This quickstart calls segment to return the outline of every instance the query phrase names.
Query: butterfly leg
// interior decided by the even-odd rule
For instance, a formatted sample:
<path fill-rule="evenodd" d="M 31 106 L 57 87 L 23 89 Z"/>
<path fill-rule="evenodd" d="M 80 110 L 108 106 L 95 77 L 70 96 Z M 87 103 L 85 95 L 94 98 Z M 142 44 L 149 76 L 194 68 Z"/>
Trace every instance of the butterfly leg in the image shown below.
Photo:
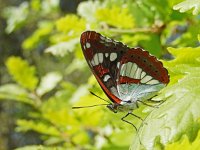
<path fill-rule="evenodd" d="M 147 106 L 155 108 L 158 108 L 158 106 L 151 105 L 139 100 L 136 100 L 139 102 Z"/>
<path fill-rule="evenodd" d="M 151 99 L 150 99 L 146 100 L 149 102 L 156 103 L 163 103 L 165 101 L 163 100 L 156 101 Z"/>
<path fill-rule="evenodd" d="M 128 113 L 131 115 L 141 120 L 142 121 L 144 121 L 142 118 L 132 113 Z"/>
<path fill-rule="evenodd" d="M 125 116 L 121 118 L 121 120 L 131 125 L 135 128 L 136 132 L 138 131 L 135 125 L 132 123 L 124 119 L 131 114 L 133 113 L 128 112 Z"/>
<path fill-rule="evenodd" d="M 134 124 L 124 119 L 131 114 L 132 115 L 142 120 L 143 120 L 143 119 L 136 115 L 131 112 L 128 112 L 125 116 L 121 118 L 121 120 L 131 125 L 135 128 L 137 136 L 138 136 L 140 144 L 142 144 L 138 131 L 138 130 Z"/>

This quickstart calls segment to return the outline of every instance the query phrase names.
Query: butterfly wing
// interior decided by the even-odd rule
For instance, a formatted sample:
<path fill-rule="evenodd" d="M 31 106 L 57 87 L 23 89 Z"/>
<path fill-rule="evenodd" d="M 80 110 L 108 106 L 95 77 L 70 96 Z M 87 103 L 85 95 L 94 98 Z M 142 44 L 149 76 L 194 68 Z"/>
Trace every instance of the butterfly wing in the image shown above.
<path fill-rule="evenodd" d="M 130 48 L 120 42 L 115 41 L 105 37 L 100 34 L 95 32 L 96 31 L 87 31 L 82 33 L 80 41 L 83 53 L 91 70 L 102 88 L 106 94 L 112 101 L 116 103 L 120 103 L 122 101 L 119 99 L 119 95 L 116 86 L 117 88 L 117 81 L 116 81 L 119 70 L 120 61 L 124 53 L 126 53 Z"/>
<path fill-rule="evenodd" d="M 167 69 L 164 68 L 161 62 L 156 59 L 156 57 L 152 56 L 146 51 L 140 48 L 132 48 L 127 51 L 122 57 L 120 63 L 117 79 L 117 89 L 119 94 L 119 98 L 124 102 L 129 101 L 133 102 L 139 100 L 143 100 L 148 99 L 154 96 L 155 94 L 169 83 L 169 77 Z"/>
<path fill-rule="evenodd" d="M 133 102 L 139 100 L 147 99 L 153 96 L 161 89 L 166 86 L 169 82 L 169 76 L 167 70 L 163 66 L 161 62 L 156 59 L 156 57 L 152 56 L 146 51 L 140 48 L 130 48 L 120 42 L 115 41 L 105 37 L 100 34 L 93 31 L 87 31 L 82 34 L 80 40 L 83 53 L 91 70 L 102 88 L 108 97 L 115 103 L 122 104 L 128 102 L 126 101 Z"/>

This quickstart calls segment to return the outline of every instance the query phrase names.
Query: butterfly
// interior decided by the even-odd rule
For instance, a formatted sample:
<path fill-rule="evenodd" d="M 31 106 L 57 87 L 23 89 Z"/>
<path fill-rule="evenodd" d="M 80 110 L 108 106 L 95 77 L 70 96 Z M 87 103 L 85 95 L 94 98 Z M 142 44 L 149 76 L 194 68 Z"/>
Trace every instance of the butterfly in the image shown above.
<path fill-rule="evenodd" d="M 96 78 L 100 86 L 112 103 L 109 103 L 107 106 L 110 110 L 116 113 L 121 111 L 124 112 L 129 112 L 121 119 L 124 121 L 131 124 L 136 128 L 133 124 L 124 119 L 130 114 L 142 119 L 131 112 L 138 107 L 138 102 L 144 103 L 144 100 L 148 100 L 155 96 L 155 95 L 170 82 L 169 77 L 167 69 L 163 67 L 163 64 L 155 57 L 151 55 L 146 51 L 139 47 L 135 48 L 130 48 L 126 45 L 120 42 L 113 40 L 102 35 L 94 31 L 86 31 L 81 34 L 80 41 L 83 53 L 88 64 L 93 74 Z"/>

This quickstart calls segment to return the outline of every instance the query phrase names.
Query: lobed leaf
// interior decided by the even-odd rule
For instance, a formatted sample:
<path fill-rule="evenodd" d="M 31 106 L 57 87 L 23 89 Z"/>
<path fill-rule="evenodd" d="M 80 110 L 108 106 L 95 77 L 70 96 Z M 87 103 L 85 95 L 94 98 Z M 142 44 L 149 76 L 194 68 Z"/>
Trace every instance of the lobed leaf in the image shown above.
<path fill-rule="evenodd" d="M 5 100 L 5 99 L 17 101 L 32 105 L 33 105 L 33 102 L 31 98 L 29 98 L 29 94 L 27 90 L 16 84 L 5 84 L 1 86 L 0 87 L 0 100 Z"/>
<path fill-rule="evenodd" d="M 38 82 L 38 78 L 35 76 L 36 72 L 36 68 L 34 66 L 30 66 L 27 61 L 22 59 L 19 57 L 12 56 L 8 58 L 6 62 L 6 66 L 10 74 L 17 83 L 26 88 L 32 91 L 33 90 L 36 88 Z"/>
<path fill-rule="evenodd" d="M 43 123 L 42 121 L 38 122 L 31 120 L 20 119 L 16 121 L 18 122 L 17 123 L 18 127 L 16 129 L 19 133 L 19 131 L 24 132 L 31 130 L 33 130 L 37 132 L 45 135 L 58 136 L 59 136 L 60 133 L 56 127 L 49 124 Z"/>
<path fill-rule="evenodd" d="M 193 1 L 189 0 L 186 0 L 178 4 L 173 7 L 174 10 L 179 10 L 181 12 L 185 12 L 191 9 L 193 9 L 193 15 L 197 15 L 200 11 L 200 1 L 198 0 L 191 0 Z"/>
<path fill-rule="evenodd" d="M 52 147 L 51 145 L 51 147 L 40 145 L 31 145 L 22 147 L 14 149 L 17 150 L 65 150 L 65 148 L 61 147 Z"/>
<path fill-rule="evenodd" d="M 22 2 L 19 7 L 8 7 L 3 10 L 3 16 L 7 18 L 7 26 L 5 30 L 7 33 L 11 33 L 15 30 L 19 28 L 26 20 L 28 16 L 28 10 L 29 4 L 26 2 Z"/>
<path fill-rule="evenodd" d="M 75 34 L 72 32 L 79 32 L 77 33 L 84 31 L 85 29 L 85 25 L 86 23 L 84 19 L 80 18 L 76 15 L 65 15 L 67 16 L 60 18 L 61 19 L 57 20 L 56 25 L 57 30 L 64 33 Z"/>
<path fill-rule="evenodd" d="M 144 121 L 148 124 L 143 124 L 139 132 L 141 140 L 143 145 L 140 145 L 136 139 L 132 146 L 139 148 L 144 147 L 149 150 L 150 150 L 159 145 L 162 147 L 171 142 L 179 141 L 182 137 L 186 135 L 191 143 L 193 141 L 197 138 L 197 134 L 200 128 L 200 124 L 199 120 L 200 116 L 200 103 L 199 99 L 200 95 L 200 85 L 197 83 L 200 83 L 200 66 L 199 68 L 200 60 L 200 47 L 196 48 L 189 48 L 169 49 L 171 53 L 175 56 L 175 60 L 165 63 L 166 66 L 170 67 L 170 73 L 176 72 L 177 75 L 182 74 L 181 78 L 177 79 L 177 82 L 174 82 L 162 91 L 162 94 L 157 98 L 162 99 L 167 99 L 158 109 L 154 109 Z M 182 67 L 184 63 L 184 69 Z M 172 76 L 172 81 L 174 76 Z"/>
<path fill-rule="evenodd" d="M 55 88 L 59 81 L 60 82 L 62 79 L 62 77 L 60 73 L 56 72 L 49 72 L 49 73 L 45 75 L 45 76 L 41 78 L 41 81 L 36 91 L 36 93 L 40 96 L 41 96 L 46 93 L 50 91 Z"/>
<path fill-rule="evenodd" d="M 75 48 L 75 46 L 79 43 L 79 39 L 77 38 L 71 40 L 70 41 L 64 42 L 62 42 L 47 48 L 45 51 L 45 52 L 53 54 L 55 56 L 60 56 L 62 57 L 66 55 L 70 52 L 72 52 Z"/>
<path fill-rule="evenodd" d="M 37 48 L 39 44 L 40 45 L 43 45 L 43 42 L 47 40 L 45 39 L 48 38 L 48 37 L 52 31 L 53 27 L 53 26 L 51 22 L 46 22 L 48 21 L 44 22 L 40 23 L 40 24 L 37 30 L 34 31 L 32 35 L 24 40 L 22 44 L 23 49 L 27 50 L 31 50 Z"/>
<path fill-rule="evenodd" d="M 107 23 L 108 25 L 120 28 L 133 28 L 134 26 L 134 19 L 132 15 L 128 12 L 128 8 L 122 8 L 115 6 L 110 7 L 112 8 L 101 8 L 96 11 L 96 17 L 98 21 L 99 19 L 99 21 Z M 117 18 L 116 16 L 117 14 Z"/>

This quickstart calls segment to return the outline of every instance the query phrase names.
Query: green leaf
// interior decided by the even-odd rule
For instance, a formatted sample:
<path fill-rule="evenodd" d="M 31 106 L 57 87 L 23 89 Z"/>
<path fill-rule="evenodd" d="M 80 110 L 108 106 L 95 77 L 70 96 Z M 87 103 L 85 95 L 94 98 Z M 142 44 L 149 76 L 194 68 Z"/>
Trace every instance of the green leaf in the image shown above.
<path fill-rule="evenodd" d="M 173 143 L 167 144 L 165 150 L 198 150 L 200 145 L 199 142 L 200 136 L 200 132 L 198 132 L 198 135 L 194 142 L 191 143 L 188 138 L 187 136 L 183 136 L 183 137 L 180 141 Z"/>
<path fill-rule="evenodd" d="M 110 8 L 101 8 L 96 11 L 96 17 L 98 21 L 99 19 L 99 21 L 107 23 L 108 25 L 120 28 L 133 28 L 134 26 L 134 20 L 133 16 L 129 13 L 128 8 L 125 8 L 121 7 L 123 8 L 114 5 Z M 117 18 L 116 16 L 117 13 Z"/>
<path fill-rule="evenodd" d="M 173 7 L 174 10 L 179 10 L 181 12 L 185 12 L 191 9 L 193 9 L 193 15 L 197 15 L 200 11 L 200 0 L 191 0 L 193 1 L 189 0 L 186 0 L 178 4 Z"/>
<path fill-rule="evenodd" d="M 22 59 L 19 57 L 11 56 L 13 57 L 9 57 L 6 62 L 6 66 L 9 72 L 12 76 L 14 80 L 22 86 L 30 90 L 34 90 L 35 89 L 38 82 L 38 78 L 35 76 L 36 72 L 36 68 L 34 66 L 30 66 L 27 61 Z"/>
<path fill-rule="evenodd" d="M 52 123 L 57 125 L 58 126 L 65 126 L 66 131 L 69 127 L 70 128 L 69 126 L 76 124 L 76 121 L 74 117 L 74 116 L 68 111 L 72 109 L 67 105 L 69 105 L 67 100 L 65 99 L 60 99 L 56 97 L 51 97 L 53 98 L 49 99 L 44 103 L 43 104 L 41 108 L 42 116 L 47 120 Z M 75 129 L 78 126 L 74 126 Z"/>
<path fill-rule="evenodd" d="M 49 147 L 41 145 L 31 145 L 22 147 L 14 149 L 17 150 L 65 150 L 65 148 L 61 147 L 52 147 L 54 146 Z"/>
<path fill-rule="evenodd" d="M 46 42 L 46 39 L 50 37 L 49 36 L 53 29 L 53 25 L 52 22 L 45 21 L 41 23 L 40 22 L 38 29 L 34 31 L 32 35 L 23 41 L 22 45 L 23 49 L 27 50 L 31 50 L 36 48 L 40 45 L 43 45 L 44 41 Z"/>
<path fill-rule="evenodd" d="M 174 141 L 179 141 L 182 137 L 186 135 L 190 142 L 194 141 L 200 128 L 200 124 L 199 120 L 200 116 L 200 103 L 199 99 L 200 95 L 200 85 L 197 83 L 200 83 L 200 47 L 196 48 L 184 48 L 174 49 L 170 48 L 169 51 L 175 56 L 174 60 L 169 62 L 165 62 L 165 66 L 167 66 L 171 75 L 172 83 L 161 92 L 163 93 L 156 98 L 162 100 L 167 99 L 158 109 L 154 109 L 147 117 L 145 121 L 147 123 L 142 125 L 139 131 L 140 138 L 143 145 L 142 147 L 139 143 L 138 140 L 134 139 L 134 142 L 131 147 L 138 148 L 144 147 L 148 149 L 152 149 L 159 144 L 162 148 L 162 146 Z M 180 78 L 176 78 L 177 75 Z"/>
<path fill-rule="evenodd" d="M 78 70 L 82 70 L 86 68 L 87 66 L 86 61 L 82 59 L 83 60 L 78 59 L 74 59 L 69 66 L 65 69 L 67 71 L 65 71 L 67 75 L 71 74 L 72 72 Z"/>
<path fill-rule="evenodd" d="M 161 53 L 161 48 L 160 37 L 157 35 L 153 34 L 149 34 L 149 36 L 148 40 L 142 40 L 139 42 L 140 46 L 141 44 L 143 48 L 144 46 L 144 49 L 148 50 L 150 53 L 151 54 L 157 57 L 160 57 Z M 151 46 L 154 45 L 153 47 Z"/>
<path fill-rule="evenodd" d="M 5 100 L 5 99 L 18 101 L 21 102 L 26 103 L 32 105 L 33 105 L 33 103 L 32 99 L 29 98 L 29 93 L 26 91 L 28 90 L 26 90 L 20 86 L 16 84 L 5 84 L 1 86 L 0 87 L 0 100 Z"/>
<path fill-rule="evenodd" d="M 40 83 L 36 91 L 38 95 L 42 96 L 44 94 L 50 91 L 55 88 L 59 81 L 60 82 L 62 79 L 62 77 L 60 73 L 56 72 L 50 72 L 43 77 L 42 78 Z"/>
<path fill-rule="evenodd" d="M 28 6 L 29 8 L 28 2 L 22 2 L 19 7 L 6 7 L 3 11 L 3 16 L 7 18 L 7 26 L 5 30 L 8 33 L 10 33 L 19 28 L 26 20 L 28 16 L 29 9 Z"/>
<path fill-rule="evenodd" d="M 78 6 L 77 10 L 78 14 L 86 20 L 88 21 L 86 22 L 95 22 L 96 20 L 95 15 L 94 15 L 96 11 L 99 7 L 100 6 L 100 2 L 98 1 L 84 1 L 82 2 L 81 2 Z"/>
<path fill-rule="evenodd" d="M 35 122 L 37 121 L 29 120 L 28 120 L 21 119 L 17 120 L 17 124 L 19 126 L 15 129 L 19 132 L 26 132 L 30 130 L 33 130 L 39 133 L 53 136 L 59 136 L 60 133 L 57 128 L 52 125 L 48 125 L 48 124 L 41 122 L 43 121 Z"/>
<path fill-rule="evenodd" d="M 70 14 L 72 15 L 65 15 L 67 16 L 60 18 L 61 19 L 57 20 L 56 25 L 57 30 L 64 33 L 73 34 L 73 32 L 77 32 L 75 33 L 79 32 L 77 33 L 84 31 L 85 29 L 85 27 L 86 23 L 84 19 L 77 17 L 79 16 L 74 15 Z"/>
<path fill-rule="evenodd" d="M 70 40 L 66 42 L 62 42 L 52 46 L 46 49 L 45 52 L 53 54 L 55 56 L 60 56 L 62 57 L 68 54 L 68 53 L 73 51 L 78 43 L 79 43 L 79 38 L 75 38 L 75 39 Z"/>

